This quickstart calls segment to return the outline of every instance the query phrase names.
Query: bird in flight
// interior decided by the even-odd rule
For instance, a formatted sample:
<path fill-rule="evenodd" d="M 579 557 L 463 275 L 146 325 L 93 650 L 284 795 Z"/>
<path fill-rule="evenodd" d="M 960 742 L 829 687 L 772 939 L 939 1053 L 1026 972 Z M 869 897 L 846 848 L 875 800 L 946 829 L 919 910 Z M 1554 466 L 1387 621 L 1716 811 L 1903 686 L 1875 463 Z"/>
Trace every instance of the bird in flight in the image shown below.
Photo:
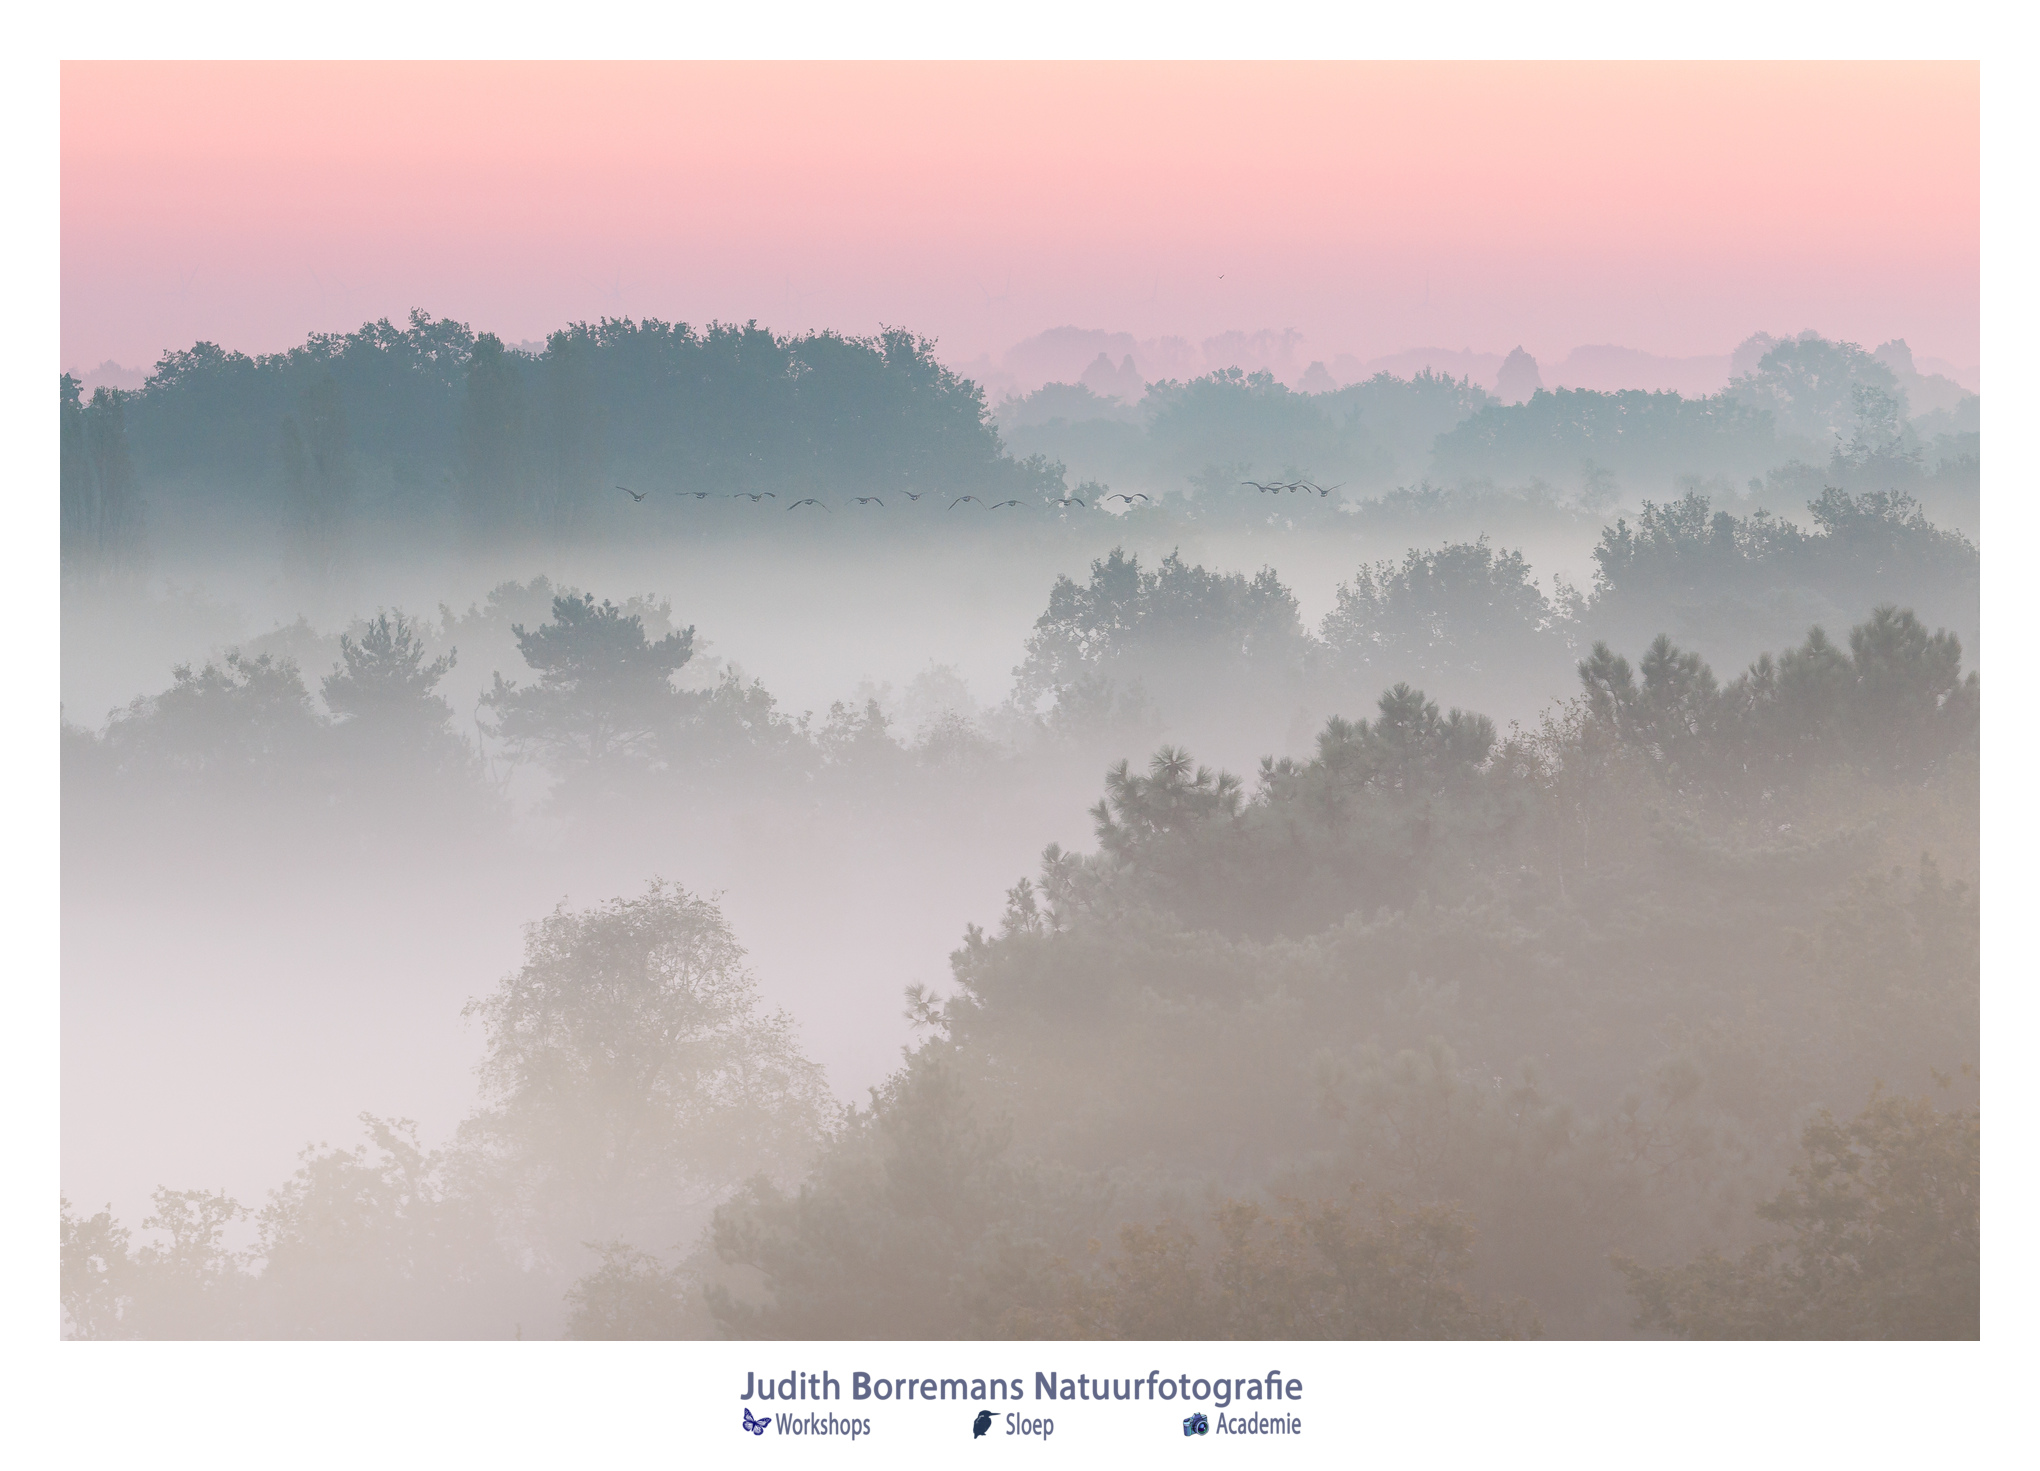
<path fill-rule="evenodd" d="M 624 491 L 632 497 L 634 502 L 642 502 L 646 497 L 647 493 L 638 492 L 626 486 L 618 485 L 615 487 Z"/>
<path fill-rule="evenodd" d="M 676 492 L 676 495 L 683 496 L 691 495 L 698 500 L 708 499 L 711 493 L 698 491 L 690 492 Z"/>
<path fill-rule="evenodd" d="M 856 503 L 863 504 L 877 504 L 883 509 L 884 503 L 879 497 L 854 497 Z"/>
<path fill-rule="evenodd" d="M 1260 493 L 1278 492 L 1284 488 L 1280 483 L 1263 483 L 1250 480 L 1246 480 L 1239 483 L 1243 486 L 1253 486 Z"/>
<path fill-rule="evenodd" d="M 929 492 L 922 492 L 918 493 L 901 491 L 900 493 L 904 495 L 911 501 L 916 502 L 925 496 Z"/>
<path fill-rule="evenodd" d="M 982 505 L 985 504 L 973 495 L 964 495 L 951 502 L 950 510 L 957 506 L 965 502 L 976 502 Z"/>
<path fill-rule="evenodd" d="M 1060 506 L 1066 507 L 1070 505 L 1075 505 L 1081 507 L 1087 506 L 1085 501 L 1075 497 L 1066 497 L 1057 499 L 1054 503 Z"/>
<path fill-rule="evenodd" d="M 1118 499 L 1127 502 L 1129 507 L 1134 500 L 1147 501 L 1151 498 L 1143 493 L 1125 494 L 1121 492 L 1106 496 L 1106 500 Z"/>
<path fill-rule="evenodd" d="M 1328 488 L 1307 481 L 1303 483 L 1306 489 L 1315 491 L 1323 498 L 1328 497 L 1331 492 L 1342 487 L 1343 482 Z"/>
<path fill-rule="evenodd" d="M 987 509 L 995 509 L 1010 506 L 1019 506 L 1025 504 L 1021 500 L 1015 499 L 1009 499 L 1004 501 L 990 504 Z"/>
<path fill-rule="evenodd" d="M 805 498 L 789 504 L 788 511 L 807 505 L 815 505 L 820 507 L 826 512 L 830 511 L 826 505 L 815 498 Z"/>
<path fill-rule="evenodd" d="M 764 498 L 777 498 L 772 492 L 757 493 L 739 492 L 732 494 L 731 498 L 747 498 L 755 505 Z"/>

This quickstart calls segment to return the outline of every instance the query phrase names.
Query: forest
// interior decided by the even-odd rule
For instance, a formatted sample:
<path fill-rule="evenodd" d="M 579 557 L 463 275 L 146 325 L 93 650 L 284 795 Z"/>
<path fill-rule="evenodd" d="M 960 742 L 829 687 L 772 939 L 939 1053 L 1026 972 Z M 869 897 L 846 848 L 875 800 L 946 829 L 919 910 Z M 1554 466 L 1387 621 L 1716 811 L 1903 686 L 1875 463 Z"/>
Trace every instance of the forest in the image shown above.
<path fill-rule="evenodd" d="M 988 407 L 983 389 L 940 364 L 932 341 L 896 328 L 864 340 L 821 331 L 782 337 L 758 326 L 619 319 L 575 323 L 521 347 L 417 310 L 402 327 L 384 319 L 257 358 L 206 342 L 163 353 L 140 391 L 63 384 L 63 552 L 68 565 L 125 565 L 143 555 L 150 517 L 160 541 L 257 529 L 314 575 L 418 544 L 470 550 L 507 543 L 733 533 L 769 491 L 777 511 L 806 496 L 1012 500 L 1021 516 L 1089 508 L 1114 489 L 1222 524 L 1268 515 L 1266 500 L 1232 495 L 1249 476 L 1316 476 L 1338 510 L 1363 517 L 1391 511 L 1399 488 L 1604 514 L 1626 494 L 1697 489 L 1726 509 L 1796 513 L 1825 488 L 1911 494 L 1944 524 L 1975 533 L 1980 402 L 1945 379 L 1918 374 L 1902 340 L 1871 351 L 1811 334 L 1745 343 L 1751 365 L 1716 396 L 1558 389 L 1506 404 L 1482 387 L 1425 371 L 1309 393 L 1237 368 L 1147 385 L 1136 402 L 1061 383 Z"/>
<path fill-rule="evenodd" d="M 1067 383 L 995 407 L 919 339 L 607 321 L 523 349 L 422 313 L 256 359 L 203 343 L 166 355 L 136 394 L 60 382 L 66 702 L 62 744 L 66 1103 L 62 1329 L 76 1338 L 1974 1338 L 1979 1330 L 1977 401 L 1916 415 L 1888 358 L 1811 334 L 1777 340 L 1716 399 L 1541 390 L 1519 404 L 1429 373 L 1308 394 L 1236 369 L 1114 401 Z M 277 1162 L 260 1115 L 350 1129 Z M 737 611 L 716 571 L 787 603 L 777 619 Z M 204 1176 L 139 1178 L 170 1133 Z M 863 646 L 904 651 L 861 683 Z"/>

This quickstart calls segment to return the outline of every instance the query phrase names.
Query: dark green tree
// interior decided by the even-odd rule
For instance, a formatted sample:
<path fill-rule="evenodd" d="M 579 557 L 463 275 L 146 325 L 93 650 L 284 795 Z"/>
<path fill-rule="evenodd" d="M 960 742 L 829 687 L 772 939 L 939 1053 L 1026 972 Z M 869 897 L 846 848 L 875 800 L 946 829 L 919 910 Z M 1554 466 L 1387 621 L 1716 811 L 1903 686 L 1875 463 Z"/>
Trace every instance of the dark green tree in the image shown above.
<path fill-rule="evenodd" d="M 414 784 L 401 777 L 424 777 L 437 784 L 472 772 L 473 752 L 450 727 L 452 711 L 436 688 L 456 663 L 455 649 L 430 659 L 416 623 L 400 612 L 380 612 L 358 634 L 341 635 L 341 659 L 321 682 L 321 694 L 336 723 L 333 737 L 344 758 L 362 773 L 398 781 L 408 793 Z"/>
<path fill-rule="evenodd" d="M 495 713 L 495 734 L 548 764 L 574 783 L 648 768 L 657 757 L 661 738 L 671 733 L 690 705 L 670 679 L 692 657 L 693 627 L 648 640 L 641 617 L 587 594 L 553 598 L 552 621 L 530 630 L 519 624 L 512 629 L 527 664 L 538 674 L 535 683 L 524 687 L 497 676 L 483 703 Z"/>

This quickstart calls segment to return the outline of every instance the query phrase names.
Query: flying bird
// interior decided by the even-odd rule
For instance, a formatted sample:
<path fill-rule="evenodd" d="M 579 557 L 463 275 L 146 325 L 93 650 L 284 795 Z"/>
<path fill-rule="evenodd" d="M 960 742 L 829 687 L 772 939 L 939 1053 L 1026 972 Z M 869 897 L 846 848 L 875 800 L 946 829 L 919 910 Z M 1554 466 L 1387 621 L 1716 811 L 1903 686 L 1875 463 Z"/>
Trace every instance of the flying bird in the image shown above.
<path fill-rule="evenodd" d="M 900 493 L 904 495 L 911 501 L 917 501 L 925 496 L 929 492 L 922 492 L 918 493 L 901 491 Z"/>
<path fill-rule="evenodd" d="M 1025 504 L 1021 500 L 1015 499 L 1011 499 L 996 503 L 993 503 L 986 508 L 991 509 L 995 509 L 1010 506 L 1019 506 Z"/>
<path fill-rule="evenodd" d="M 676 495 L 684 497 L 684 496 L 691 495 L 698 500 L 708 499 L 711 493 L 698 491 L 690 492 L 676 492 Z"/>
<path fill-rule="evenodd" d="M 884 507 L 884 502 L 879 497 L 855 497 L 855 502 L 861 504 L 874 503 Z"/>
<path fill-rule="evenodd" d="M 830 508 L 815 498 L 805 498 L 789 504 L 788 511 L 806 505 L 817 505 L 827 513 Z"/>
<path fill-rule="evenodd" d="M 1147 501 L 1151 498 L 1143 493 L 1126 494 L 1121 492 L 1106 496 L 1106 500 L 1118 499 L 1127 502 L 1129 507 L 1134 500 Z"/>
<path fill-rule="evenodd" d="M 1239 483 L 1243 486 L 1253 486 L 1259 492 L 1264 494 L 1273 491 L 1279 491 L 1285 487 L 1277 483 L 1270 483 L 1266 484 L 1250 480 L 1246 480 Z"/>
<path fill-rule="evenodd" d="M 620 484 L 614 487 L 623 490 L 632 497 L 634 502 L 642 502 L 646 497 L 646 493 L 638 492 Z"/>
<path fill-rule="evenodd" d="M 1057 500 L 1053 503 L 1066 507 L 1073 504 L 1082 507 L 1086 506 L 1086 502 L 1076 497 L 1065 497 Z"/>
<path fill-rule="evenodd" d="M 965 495 L 954 500 L 949 508 L 953 510 L 956 506 L 966 502 L 976 502 L 982 505 L 985 504 L 973 495 Z"/>
<path fill-rule="evenodd" d="M 777 498 L 772 492 L 757 493 L 739 492 L 732 494 L 730 498 L 747 498 L 755 505 L 764 498 Z"/>

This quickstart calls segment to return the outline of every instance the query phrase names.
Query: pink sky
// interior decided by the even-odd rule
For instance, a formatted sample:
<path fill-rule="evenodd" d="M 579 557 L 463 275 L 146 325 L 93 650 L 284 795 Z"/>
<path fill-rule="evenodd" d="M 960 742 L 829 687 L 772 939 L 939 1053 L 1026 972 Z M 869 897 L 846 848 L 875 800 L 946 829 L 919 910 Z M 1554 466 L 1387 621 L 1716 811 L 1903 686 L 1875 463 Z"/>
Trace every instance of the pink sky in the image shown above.
<path fill-rule="evenodd" d="M 259 352 L 419 306 L 516 340 L 599 315 L 754 319 L 780 330 L 904 325 L 939 338 L 945 358 L 963 363 L 1058 324 L 1200 339 L 1228 329 L 1298 328 L 1306 357 L 1373 356 L 1420 344 L 1504 351 L 1520 342 L 1547 362 L 1579 344 L 1616 343 L 1672 356 L 1725 353 L 1751 332 L 1815 329 L 1868 344 L 1903 335 L 1918 355 L 1978 361 L 1979 76 L 1974 64 L 66 64 L 62 73 L 63 366 L 143 365 L 200 337 Z"/>

